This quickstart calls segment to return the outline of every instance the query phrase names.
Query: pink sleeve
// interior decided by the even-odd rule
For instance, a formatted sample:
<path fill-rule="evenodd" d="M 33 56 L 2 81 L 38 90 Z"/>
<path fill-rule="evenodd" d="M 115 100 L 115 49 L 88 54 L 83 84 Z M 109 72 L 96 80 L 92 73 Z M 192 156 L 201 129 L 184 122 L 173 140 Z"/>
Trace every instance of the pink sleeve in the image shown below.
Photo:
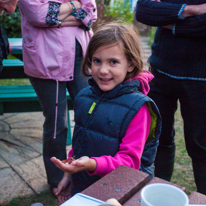
<path fill-rule="evenodd" d="M 90 20 L 93 22 L 95 22 L 97 19 L 97 12 L 96 1 L 94 0 L 81 0 L 80 2 L 82 3 L 82 7 L 81 8 L 85 11 L 87 12 L 87 16 L 85 16 L 85 17 L 82 21 L 82 22 L 86 27 Z"/>
<path fill-rule="evenodd" d="M 120 149 L 114 157 L 110 156 L 92 157 L 92 159 L 95 159 L 97 163 L 97 167 L 94 173 L 88 173 L 91 175 L 98 175 L 102 177 L 107 174 L 121 165 L 125 165 L 139 170 L 141 158 L 143 151 L 145 143 L 149 134 L 151 121 L 151 118 L 149 110 L 146 104 L 144 104 L 139 110 L 130 123 L 128 127 L 125 135 L 120 145 Z"/>
<path fill-rule="evenodd" d="M 36 27 L 49 27 L 48 23 L 47 25 L 46 22 L 46 17 L 48 12 L 49 6 L 49 0 L 40 1 L 38 0 L 19 0 L 18 3 L 18 5 L 21 11 L 21 15 L 23 15 L 25 19 L 26 17 L 30 23 L 31 24 Z M 62 0 L 52 0 L 52 2 L 58 3 L 62 4 Z"/>

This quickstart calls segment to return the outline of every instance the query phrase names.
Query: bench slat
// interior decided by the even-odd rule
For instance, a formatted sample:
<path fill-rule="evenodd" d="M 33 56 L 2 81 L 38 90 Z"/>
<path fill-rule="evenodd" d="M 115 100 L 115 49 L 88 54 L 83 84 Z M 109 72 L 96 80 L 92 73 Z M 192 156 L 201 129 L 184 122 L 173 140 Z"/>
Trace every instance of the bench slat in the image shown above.
<path fill-rule="evenodd" d="M 34 89 L 33 89 L 32 85 L 21 85 L 15 86 L 11 85 L 13 86 L 0 86 L 0 114 L 14 112 L 23 112 L 38 111 L 42 111 L 36 94 Z M 73 107 L 71 99 L 69 93 L 67 92 L 68 109 L 73 109 Z"/>
<path fill-rule="evenodd" d="M 17 101 L 36 101 L 38 100 L 38 98 L 36 94 L 35 91 L 32 86 L 33 85 L 19 85 L 17 86 L 0 86 L 0 102 L 3 102 L 10 101 L 8 102 Z M 68 100 L 71 99 L 69 94 L 67 91 L 67 98 Z"/>
<path fill-rule="evenodd" d="M 8 79 L 15 78 L 13 79 L 20 78 L 28 78 L 28 77 L 24 72 L 24 65 L 23 61 L 22 61 L 18 59 L 6 59 L 4 60 L 3 61 L 3 69 L 1 74 L 0 75 L 0 79 Z"/>
<path fill-rule="evenodd" d="M 24 65 L 23 61 L 22 61 L 18 59 L 4 59 L 3 62 L 3 66 L 6 67 L 20 67 L 18 66 L 23 67 Z"/>

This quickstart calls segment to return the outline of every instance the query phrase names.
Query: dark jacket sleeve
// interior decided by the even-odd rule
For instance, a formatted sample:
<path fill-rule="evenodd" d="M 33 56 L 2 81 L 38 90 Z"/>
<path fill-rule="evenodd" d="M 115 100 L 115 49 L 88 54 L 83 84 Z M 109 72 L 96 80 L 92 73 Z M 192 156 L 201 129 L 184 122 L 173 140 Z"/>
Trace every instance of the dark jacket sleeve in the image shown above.
<path fill-rule="evenodd" d="M 150 26 L 165 26 L 170 24 L 174 24 L 180 21 L 181 21 L 178 17 L 178 15 L 183 5 L 184 4 L 173 4 L 164 2 L 160 2 L 149 0 L 139 0 L 137 1 L 136 12 L 136 17 L 137 21 Z"/>
<path fill-rule="evenodd" d="M 206 14 L 202 14 L 204 15 L 195 16 L 187 18 L 184 20 L 177 23 L 176 22 L 175 29 L 175 35 L 182 36 L 199 36 L 206 37 Z"/>
<path fill-rule="evenodd" d="M 163 2 L 159 2 L 151 0 L 139 0 L 137 1 L 136 12 L 136 20 L 144 24 L 151 26 L 159 27 L 164 26 L 171 24 L 175 25 L 174 34 L 180 36 L 200 36 L 205 37 L 206 33 L 206 14 L 185 18 L 184 20 L 180 19 L 179 19 L 178 15 L 182 8 L 183 4 L 175 4 Z"/>

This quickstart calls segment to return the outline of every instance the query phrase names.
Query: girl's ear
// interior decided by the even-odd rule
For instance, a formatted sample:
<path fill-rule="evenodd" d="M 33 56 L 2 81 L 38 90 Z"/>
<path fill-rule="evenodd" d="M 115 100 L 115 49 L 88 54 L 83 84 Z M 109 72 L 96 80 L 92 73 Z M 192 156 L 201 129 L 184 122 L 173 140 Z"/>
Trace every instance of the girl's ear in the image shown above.
<path fill-rule="evenodd" d="M 131 62 L 128 68 L 127 72 L 132 72 L 133 71 L 135 66 L 134 67 L 134 63 L 133 65 Z"/>

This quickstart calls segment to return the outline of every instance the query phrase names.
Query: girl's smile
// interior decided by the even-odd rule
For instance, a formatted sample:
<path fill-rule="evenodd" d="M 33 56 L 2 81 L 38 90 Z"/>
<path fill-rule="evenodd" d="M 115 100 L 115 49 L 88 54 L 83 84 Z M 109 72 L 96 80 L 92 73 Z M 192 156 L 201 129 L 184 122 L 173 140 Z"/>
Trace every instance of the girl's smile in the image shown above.
<path fill-rule="evenodd" d="M 127 72 L 131 72 L 134 68 L 130 66 L 130 62 L 128 61 L 124 52 L 122 44 L 118 43 L 120 44 L 110 45 L 106 45 L 101 47 L 94 52 L 92 59 L 92 63 L 91 67 L 92 75 L 99 87 L 102 91 L 109 91 L 124 81 L 127 74 Z"/>
<path fill-rule="evenodd" d="M 105 84 L 109 83 L 112 79 L 113 78 L 99 78 L 102 83 Z"/>

